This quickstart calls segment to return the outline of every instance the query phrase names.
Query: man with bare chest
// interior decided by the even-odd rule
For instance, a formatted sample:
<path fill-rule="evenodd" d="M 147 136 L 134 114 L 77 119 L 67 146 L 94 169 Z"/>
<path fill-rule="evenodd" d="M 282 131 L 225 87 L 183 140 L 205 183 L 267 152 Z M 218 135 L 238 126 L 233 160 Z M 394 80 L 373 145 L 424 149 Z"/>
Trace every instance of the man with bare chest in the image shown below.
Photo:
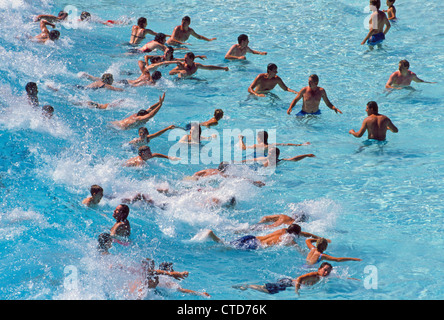
<path fill-rule="evenodd" d="M 278 84 L 284 91 L 288 91 L 297 94 L 297 92 L 287 87 L 279 76 L 277 76 L 278 70 L 276 64 L 270 63 L 267 67 L 267 73 L 263 73 L 258 75 L 252 83 L 248 89 L 248 92 L 256 96 L 261 97 L 265 97 L 265 94 L 270 92 Z"/>
<path fill-rule="evenodd" d="M 187 52 L 184 57 L 184 62 L 177 62 L 177 66 L 168 73 L 171 75 L 175 75 L 177 74 L 179 78 L 184 78 L 192 75 L 196 73 L 198 69 L 211 70 L 222 70 L 227 71 L 230 69 L 227 67 L 223 67 L 211 65 L 203 65 L 199 63 L 194 63 L 195 56 L 193 52 Z"/>
<path fill-rule="evenodd" d="M 172 34 L 170 38 L 168 39 L 167 44 L 172 45 L 176 45 L 183 44 L 188 40 L 191 35 L 196 38 L 201 40 L 210 41 L 216 40 L 216 38 L 207 38 L 203 36 L 196 33 L 193 29 L 189 27 L 191 20 L 189 16 L 186 16 L 182 18 L 182 20 L 181 25 L 175 27 Z"/>
<path fill-rule="evenodd" d="M 385 141 L 387 129 L 397 134 L 398 129 L 387 116 L 378 113 L 378 106 L 376 102 L 370 101 L 367 105 L 366 110 L 368 117 L 364 119 L 361 129 L 357 133 L 352 128 L 349 133 L 358 138 L 362 136 L 367 130 L 368 133 L 368 139 L 370 140 Z"/>
<path fill-rule="evenodd" d="M 407 60 L 401 60 L 399 63 L 399 69 L 392 74 L 389 79 L 385 87 L 388 89 L 401 89 L 410 86 L 412 81 L 419 83 L 437 83 L 435 82 L 428 82 L 418 78 L 416 74 L 409 70 L 410 65 Z"/>
<path fill-rule="evenodd" d="M 289 109 L 287 110 L 287 114 L 290 114 L 292 110 L 299 100 L 303 98 L 302 110 L 296 116 L 303 116 L 308 114 L 317 115 L 321 114 L 319 107 L 321 99 L 323 99 L 326 105 L 337 113 L 343 113 L 331 103 L 328 98 L 326 92 L 322 87 L 318 87 L 319 80 L 318 75 L 314 74 L 309 77 L 308 83 L 309 85 L 300 90 L 300 91 L 290 105 Z"/>

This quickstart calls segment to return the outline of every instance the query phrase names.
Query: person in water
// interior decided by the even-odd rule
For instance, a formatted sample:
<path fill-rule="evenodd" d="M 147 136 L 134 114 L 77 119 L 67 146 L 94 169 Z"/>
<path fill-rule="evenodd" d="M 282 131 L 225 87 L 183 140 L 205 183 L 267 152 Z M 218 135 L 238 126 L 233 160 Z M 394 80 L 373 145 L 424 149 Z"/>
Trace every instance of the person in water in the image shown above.
<path fill-rule="evenodd" d="M 386 4 L 388 7 L 388 9 L 387 10 L 383 10 L 383 12 L 387 13 L 388 20 L 395 20 L 397 19 L 396 14 L 396 9 L 394 5 L 394 4 L 396 0 L 387 0 L 386 3 Z"/>
<path fill-rule="evenodd" d="M 55 28 L 55 24 L 48 21 L 44 19 L 40 20 L 40 25 L 41 33 L 33 38 L 36 41 L 41 43 L 45 43 L 48 41 L 54 41 L 60 38 L 60 32 L 57 30 L 53 30 L 49 31 L 47 27 L 48 25 L 52 27 L 53 28 Z"/>
<path fill-rule="evenodd" d="M 102 24 L 109 26 L 125 24 L 127 23 L 123 21 L 113 20 L 108 20 L 104 21 L 97 19 L 92 20 L 91 14 L 89 12 L 85 11 L 83 11 L 80 16 L 80 17 L 79 21 L 84 22 L 90 22 L 90 21 Z"/>
<path fill-rule="evenodd" d="M 309 76 L 308 82 L 308 86 L 302 88 L 294 99 L 291 103 L 287 111 L 287 114 L 290 114 L 292 110 L 299 100 L 303 99 L 302 110 L 296 116 L 303 116 L 308 114 L 317 115 L 321 114 L 319 107 L 321 99 L 323 99 L 326 105 L 331 109 L 337 113 L 343 113 L 331 103 L 327 96 L 325 89 L 318 86 L 319 82 L 319 77 L 315 74 Z"/>
<path fill-rule="evenodd" d="M 249 161 L 260 163 L 262 166 L 267 167 L 274 167 L 279 163 L 283 161 L 289 161 L 296 162 L 301 160 L 307 157 L 315 157 L 315 155 L 313 154 L 305 154 L 296 156 L 289 158 L 287 158 L 279 159 L 280 152 L 280 148 L 272 147 L 268 149 L 268 153 L 266 157 L 260 157 L 252 159 L 246 159 L 241 161 L 242 163 L 251 162 Z"/>
<path fill-rule="evenodd" d="M 199 63 L 194 63 L 195 57 L 194 52 L 187 52 L 184 57 L 184 62 L 178 62 L 176 67 L 169 72 L 170 75 L 178 75 L 179 78 L 183 78 L 195 74 L 199 69 L 210 70 L 222 70 L 227 71 L 230 69 L 227 67 L 223 67 L 211 65 L 203 65 Z"/>
<path fill-rule="evenodd" d="M 159 66 L 167 64 L 171 64 L 175 62 L 166 61 L 162 62 L 154 63 L 147 65 L 142 61 L 138 61 L 139 67 L 141 71 L 141 75 L 137 79 L 133 80 L 120 80 L 118 83 L 134 87 L 147 86 L 152 86 L 156 84 L 158 80 L 160 80 L 162 76 L 161 72 L 156 70 Z"/>
<path fill-rule="evenodd" d="M 239 136 L 239 144 L 241 149 L 244 150 L 249 149 L 253 149 L 256 151 L 263 152 L 267 152 L 269 147 L 282 146 L 303 146 L 310 145 L 310 142 L 306 142 L 302 144 L 284 143 L 275 143 L 269 144 L 268 141 L 268 132 L 266 131 L 259 131 L 257 135 L 257 143 L 251 146 L 246 146 L 244 142 L 244 136 L 240 135 Z"/>
<path fill-rule="evenodd" d="M 160 50 L 164 52 L 165 52 L 167 48 L 165 45 L 166 39 L 166 35 L 162 33 L 157 33 L 155 36 L 154 40 L 150 41 L 140 48 L 135 50 L 140 53 L 147 53 L 151 52 L 155 50 Z"/>
<path fill-rule="evenodd" d="M 145 55 L 144 57 L 145 65 L 149 65 L 151 61 L 151 63 L 153 63 L 152 59 L 154 58 L 158 58 L 158 60 L 156 60 L 156 63 L 159 62 L 167 61 L 184 62 L 186 58 L 176 58 L 174 57 L 174 53 L 175 49 L 171 46 L 167 46 L 167 49 L 165 50 L 163 55 Z M 198 58 L 203 60 L 207 58 L 205 55 L 195 55 L 195 58 Z"/>
<path fill-rule="evenodd" d="M 306 239 L 306 244 L 309 250 L 310 250 L 306 258 L 307 265 L 313 265 L 320 262 L 324 260 L 339 262 L 352 261 L 363 261 L 359 258 L 341 257 L 335 257 L 325 254 L 325 250 L 327 249 L 328 245 L 331 241 L 327 239 L 323 238 L 318 238 L 316 239 Z M 316 242 L 316 246 L 313 245 L 313 242 Z"/>
<path fill-rule="evenodd" d="M 412 81 L 419 83 L 437 83 L 435 82 L 428 82 L 421 79 L 417 77 L 415 73 L 409 70 L 410 66 L 409 61 L 405 60 L 400 60 L 398 70 L 391 74 L 387 83 L 385 87 L 388 89 L 402 89 L 410 86 Z"/>
<path fill-rule="evenodd" d="M 371 51 L 375 45 L 379 45 L 385 40 L 385 36 L 390 29 L 391 25 L 385 13 L 380 10 L 381 4 L 381 0 L 370 0 L 370 8 L 373 12 L 370 18 L 369 25 L 369 32 L 360 45 L 368 44 Z"/>
<path fill-rule="evenodd" d="M 214 113 L 212 118 L 206 121 L 200 123 L 200 126 L 209 127 L 216 126 L 223 117 L 224 114 L 222 109 L 215 109 Z"/>
<path fill-rule="evenodd" d="M 198 34 L 191 28 L 189 27 L 191 22 L 190 16 L 186 16 L 182 18 L 181 25 L 175 27 L 170 38 L 168 39 L 167 43 L 171 45 L 176 45 L 186 44 L 188 43 L 184 43 L 190 38 L 188 37 L 192 36 L 198 39 L 208 41 L 213 41 L 217 39 L 218 38 L 208 38 Z"/>
<path fill-rule="evenodd" d="M 200 144 L 202 140 L 210 140 L 217 137 L 217 135 L 213 135 L 210 137 L 205 137 L 201 135 L 202 131 L 200 124 L 196 123 L 191 123 L 191 127 L 189 133 L 189 134 L 184 135 L 179 141 L 179 143 L 196 144 Z"/>
<path fill-rule="evenodd" d="M 267 67 L 267 73 L 263 73 L 258 75 L 251 84 L 248 89 L 248 92 L 256 96 L 261 97 L 265 97 L 265 94 L 268 93 L 275 88 L 276 85 L 278 85 L 285 91 L 291 92 L 296 94 L 299 93 L 287 87 L 279 76 L 277 76 L 278 68 L 275 64 L 271 63 Z"/>
<path fill-rule="evenodd" d="M 91 196 L 88 197 L 83 200 L 82 203 L 83 204 L 89 207 L 90 207 L 98 205 L 103 197 L 104 192 L 102 187 L 98 185 L 92 185 L 90 188 L 90 192 Z"/>
<path fill-rule="evenodd" d="M 257 236 L 249 235 L 245 236 L 233 241 L 229 242 L 228 245 L 237 249 L 254 250 L 259 248 L 263 248 L 271 246 L 280 245 L 288 245 L 297 246 L 296 242 L 294 241 L 294 237 L 300 235 L 301 231 L 301 227 L 297 224 L 293 224 L 288 227 L 281 229 L 267 235 L 261 236 Z M 225 242 L 215 235 L 215 233 L 211 230 L 205 230 L 203 237 L 204 239 L 208 238 L 216 242 L 226 244 Z"/>
<path fill-rule="evenodd" d="M 27 93 L 27 98 L 29 103 L 33 108 L 37 108 L 39 107 L 38 90 L 37 84 L 34 82 L 28 82 L 25 87 L 26 95 Z"/>
<path fill-rule="evenodd" d="M 129 212 L 129 208 L 128 206 L 124 204 L 119 204 L 115 209 L 113 213 L 113 217 L 116 221 L 116 222 L 113 226 L 110 231 L 110 235 L 113 237 L 129 237 L 131 233 L 131 229 L 130 224 L 127 218 L 128 218 Z"/>
<path fill-rule="evenodd" d="M 146 161 L 153 158 L 161 158 L 168 159 L 171 161 L 177 161 L 181 159 L 177 157 L 173 157 L 158 153 L 152 153 L 150 147 L 148 146 L 140 146 L 138 150 L 138 156 L 132 158 L 127 161 L 124 166 L 129 167 L 139 167 L 145 165 Z"/>
<path fill-rule="evenodd" d="M 94 82 L 84 87 L 80 86 L 77 86 L 80 88 L 97 90 L 98 89 L 102 89 L 102 88 L 114 91 L 123 91 L 123 89 L 112 86 L 112 85 L 114 81 L 113 75 L 111 73 L 107 73 L 103 74 L 101 78 L 95 77 L 86 73 L 87 72 L 82 72 L 79 77 L 86 78 Z"/>
<path fill-rule="evenodd" d="M 271 294 L 275 294 L 285 290 L 290 287 L 295 287 L 295 292 L 299 294 L 299 290 L 302 285 L 311 286 L 319 282 L 323 278 L 327 277 L 331 272 L 333 268 L 332 265 L 327 262 L 323 262 L 320 266 L 316 272 L 312 272 L 302 275 L 295 279 L 287 278 L 282 278 L 273 283 L 267 283 L 263 285 L 258 285 L 250 284 L 238 286 L 233 286 L 234 288 L 242 290 L 251 289 L 259 291 L 264 293 Z"/>
<path fill-rule="evenodd" d="M 387 116 L 378 113 L 378 107 L 377 102 L 371 101 L 367 103 L 366 111 L 368 116 L 363 121 L 361 129 L 356 133 L 352 128 L 349 133 L 358 138 L 363 136 L 366 131 L 368 132 L 368 139 L 373 140 L 381 141 L 385 141 L 387 129 L 397 134 L 398 129 Z"/>
<path fill-rule="evenodd" d="M 140 44 L 145 38 L 147 34 L 149 34 L 155 36 L 158 34 L 152 30 L 146 28 L 147 26 L 147 19 L 144 17 L 140 17 L 137 22 L 137 25 L 134 25 L 131 30 L 130 44 L 135 45 Z M 169 35 L 165 35 L 166 37 L 170 37 Z"/>
<path fill-rule="evenodd" d="M 109 249 L 113 248 L 112 247 L 113 240 L 111 234 L 109 233 L 100 233 L 98 237 L 98 245 L 97 250 L 103 255 L 108 255 L 109 253 Z"/>
<path fill-rule="evenodd" d="M 68 18 L 68 13 L 64 11 L 60 11 L 57 16 L 46 14 L 39 15 L 33 20 L 36 22 L 40 21 L 45 20 L 49 22 L 54 23 L 64 21 Z"/>
<path fill-rule="evenodd" d="M 249 42 L 248 36 L 245 34 L 241 34 L 238 38 L 238 43 L 231 46 L 231 47 L 228 51 L 225 56 L 225 59 L 232 60 L 246 60 L 246 53 L 250 53 L 260 55 L 265 55 L 268 53 L 254 50 L 252 49 L 248 46 Z"/>
<path fill-rule="evenodd" d="M 148 144 L 151 140 L 161 135 L 167 131 L 175 128 L 174 124 L 169 126 L 155 133 L 151 134 L 149 134 L 149 130 L 145 127 L 141 127 L 138 129 L 138 133 L 139 137 L 134 139 L 129 142 L 129 144 L 134 145 L 140 146 Z"/>
<path fill-rule="evenodd" d="M 155 116 L 162 106 L 165 98 L 165 92 L 159 99 L 159 101 L 151 106 L 147 109 L 142 109 L 138 111 L 140 112 L 135 113 L 124 119 L 119 121 L 114 121 L 110 123 L 120 129 L 124 130 L 129 129 L 145 124 L 149 120 Z"/>

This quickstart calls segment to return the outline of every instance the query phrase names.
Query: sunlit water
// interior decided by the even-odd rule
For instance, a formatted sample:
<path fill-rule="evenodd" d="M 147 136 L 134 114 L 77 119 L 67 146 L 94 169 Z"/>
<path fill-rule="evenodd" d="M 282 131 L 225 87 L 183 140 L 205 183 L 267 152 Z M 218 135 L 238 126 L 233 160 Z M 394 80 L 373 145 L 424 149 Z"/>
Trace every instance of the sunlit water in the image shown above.
<path fill-rule="evenodd" d="M 443 3 L 414 0 L 397 4 L 399 21 L 393 25 L 382 48 L 370 52 L 360 43 L 366 34 L 367 5 L 365 1 L 167 1 L 161 5 L 152 1 L 96 1 L 86 6 L 84 1 L 0 1 L 1 22 L 0 55 L 0 140 L 2 148 L 0 166 L 1 215 L 0 219 L 1 299 L 132 299 L 128 287 L 139 275 L 128 271 L 145 258 L 173 262 L 176 270 L 190 273 L 180 286 L 209 294 L 215 299 L 443 299 L 443 289 L 443 115 Z M 183 179 L 199 170 L 214 167 L 219 163 L 175 164 L 157 158 L 141 169 L 124 168 L 121 164 L 136 154 L 126 143 L 137 136 L 137 130 L 118 131 L 108 125 L 156 102 L 164 91 L 167 95 L 161 111 L 146 125 L 152 133 L 172 124 L 181 125 L 210 118 L 217 107 L 226 113 L 215 129 L 221 138 L 224 129 L 276 130 L 276 142 L 299 143 L 310 141 L 310 146 L 281 148 L 281 158 L 312 152 L 317 157 L 279 165 L 275 172 L 249 167 L 236 169 L 238 174 L 267 183 L 260 189 L 241 179 L 212 179 L 198 183 Z M 253 251 L 234 250 L 198 238 L 202 230 L 211 229 L 224 240 L 231 241 L 245 234 L 236 232 L 255 224 L 263 215 L 303 211 L 310 216 L 301 229 L 332 239 L 327 252 L 334 256 L 359 257 L 364 261 L 335 263 L 333 275 L 314 287 L 302 289 L 299 297 L 290 289 L 277 295 L 233 289 L 235 284 L 272 282 L 282 277 L 296 277 L 313 269 L 304 267 L 305 255 L 290 247 L 281 246 Z M 125 56 L 131 27 L 141 15 L 148 19 L 148 28 L 169 34 L 186 14 L 197 33 L 218 39 L 210 43 L 190 37 L 190 49 L 209 58 L 201 63 L 230 67 L 230 72 L 201 70 L 192 80 L 178 81 L 167 73 L 170 67 L 161 70 L 165 77 L 154 87 L 128 88 L 124 92 L 82 91 L 73 87 L 90 83 L 77 75 L 82 71 L 97 76 L 110 71 L 117 80 L 137 78 L 139 71 L 136 61 L 143 56 Z M 300 120 L 285 113 L 294 95 L 276 88 L 273 96 L 255 100 L 246 90 L 257 74 L 265 71 L 269 62 L 278 64 L 279 74 L 290 89 L 298 90 L 307 84 L 309 74 L 317 73 L 333 104 L 344 112 L 339 116 L 322 104 L 322 116 Z M 139 192 L 149 193 L 156 202 L 167 203 L 165 211 L 140 204 L 130 205 L 131 245 L 114 244 L 109 257 L 97 255 L 97 236 L 113 226 L 112 212 L 121 199 Z M 80 25 L 58 24 L 62 39 L 53 44 L 41 45 L 26 39 L 39 33 L 38 24 L 31 22 L 34 15 L 45 13 L 56 14 L 68 5 L 88 11 L 100 19 L 124 20 L 127 24 L 110 27 L 93 23 Z M 365 137 L 357 139 L 347 133 L 352 128 L 358 131 L 365 116 L 365 104 L 372 99 L 378 102 L 381 113 L 388 115 L 399 129 L 399 134 L 388 133 L 386 146 L 364 146 Z M 407 59 L 419 77 L 438 84 L 413 84 L 415 91 L 402 90 L 388 94 L 383 87 L 401 59 Z M 268 52 L 268 56 L 249 55 L 244 62 L 224 61 L 224 55 L 241 32 L 249 35 L 251 48 Z M 23 88 L 29 80 L 38 83 L 40 105 L 51 104 L 56 110 L 50 121 L 28 106 Z M 80 205 L 93 183 L 103 186 L 106 196 L 97 208 L 90 209 Z M 146 299 L 204 299 L 170 290 L 147 293 Z M 153 152 L 166 154 L 175 143 L 165 134 L 149 143 Z M 125 99 L 118 107 L 100 111 L 75 104 L 88 99 L 102 103 Z M 235 195 L 237 202 L 236 208 L 212 207 L 205 203 L 213 196 L 226 200 Z M 155 191 L 159 186 L 177 192 L 170 198 Z M 68 280 L 77 277 L 76 288 Z"/>

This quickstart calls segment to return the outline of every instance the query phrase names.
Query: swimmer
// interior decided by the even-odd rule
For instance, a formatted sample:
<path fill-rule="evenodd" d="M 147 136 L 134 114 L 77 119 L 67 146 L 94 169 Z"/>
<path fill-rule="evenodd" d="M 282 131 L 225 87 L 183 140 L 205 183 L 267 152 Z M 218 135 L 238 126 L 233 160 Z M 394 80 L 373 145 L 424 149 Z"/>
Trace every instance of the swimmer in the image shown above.
<path fill-rule="evenodd" d="M 298 246 L 292 237 L 300 235 L 301 230 L 300 226 L 296 224 L 291 224 L 288 228 L 284 228 L 273 232 L 273 233 L 263 236 L 258 236 L 248 235 L 236 240 L 229 242 L 228 244 L 233 247 L 237 249 L 241 249 L 254 250 L 259 248 L 263 248 L 277 245 Z M 207 238 L 212 240 L 216 242 L 225 244 L 226 243 L 216 236 L 212 230 L 208 230 L 204 232 L 203 238 Z"/>
<path fill-rule="evenodd" d="M 28 101 L 31 106 L 35 108 L 39 108 L 38 89 L 37 84 L 34 82 L 28 82 L 25 87 L 25 88 L 27 95 Z"/>
<path fill-rule="evenodd" d="M 119 121 L 115 121 L 111 122 L 111 124 L 122 130 L 130 129 L 144 124 L 150 119 L 155 116 L 155 114 L 159 111 L 163 104 L 165 97 L 165 92 L 159 99 L 159 101 L 151 106 L 147 110 L 143 109 L 136 113 L 124 119 Z"/>
<path fill-rule="evenodd" d="M 196 38 L 202 40 L 209 41 L 213 41 L 217 39 L 218 38 L 207 38 L 203 36 L 196 33 L 193 29 L 189 27 L 191 20 L 189 16 L 186 16 L 182 18 L 181 25 L 175 27 L 170 38 L 168 39 L 167 43 L 171 45 L 186 44 L 185 42 L 188 40 L 191 35 Z"/>
<path fill-rule="evenodd" d="M 156 153 L 152 153 L 150 147 L 146 146 L 140 146 L 138 150 L 138 156 L 132 158 L 127 161 L 124 165 L 124 166 L 129 167 L 139 167 L 145 165 L 146 161 L 153 158 L 161 158 L 168 159 L 171 161 L 177 161 L 181 159 L 177 157 L 173 157 L 162 154 Z"/>
<path fill-rule="evenodd" d="M 44 19 L 40 21 L 40 25 L 41 33 L 33 38 L 33 39 L 37 41 L 37 42 L 44 43 L 50 40 L 53 41 L 57 40 L 60 36 L 60 32 L 57 30 L 53 30 L 49 31 L 47 27 L 47 25 L 49 25 L 53 28 L 55 28 L 55 24 L 51 23 Z"/>
<path fill-rule="evenodd" d="M 326 254 L 323 252 L 327 249 L 328 245 L 331 241 L 327 239 L 323 238 L 319 238 L 317 239 L 306 239 L 306 245 L 310 251 L 307 256 L 306 261 L 308 265 L 313 265 L 323 260 L 333 261 L 337 262 L 354 261 L 363 261 L 359 258 L 339 257 L 334 257 Z M 316 247 L 311 243 L 316 242 Z"/>
<path fill-rule="evenodd" d="M 269 147 L 282 146 L 303 146 L 310 145 L 310 142 L 306 142 L 302 144 L 282 143 L 275 143 L 269 144 L 268 141 L 268 132 L 266 131 L 260 131 L 257 135 L 257 143 L 251 146 L 246 146 L 244 142 L 244 136 L 240 135 L 239 136 L 239 143 L 240 147 L 242 150 L 251 149 L 259 150 L 263 152 L 267 151 Z"/>
<path fill-rule="evenodd" d="M 136 50 L 140 53 L 147 53 L 151 52 L 155 50 L 160 50 L 164 52 L 166 51 L 167 47 L 165 46 L 166 36 L 165 34 L 161 33 L 157 33 L 155 36 L 154 40 L 150 41 L 140 48 Z"/>
<path fill-rule="evenodd" d="M 319 107 L 321 99 L 323 99 L 326 105 L 331 109 L 337 113 L 343 113 L 331 103 L 328 98 L 326 92 L 324 88 L 318 87 L 319 78 L 315 73 L 309 77 L 308 82 L 308 86 L 304 87 L 300 91 L 291 103 L 287 111 L 287 114 L 290 114 L 292 110 L 299 100 L 303 98 L 302 110 L 296 116 L 303 116 L 308 114 L 312 114 L 317 115 L 321 113 Z"/>
<path fill-rule="evenodd" d="M 149 195 L 141 193 L 138 193 L 133 196 L 129 198 L 124 198 L 120 201 L 125 204 L 132 204 L 140 202 L 142 202 L 152 207 L 157 207 L 163 210 L 166 209 L 167 205 L 168 204 L 164 203 L 159 204 L 154 202 L 154 201 Z"/>
<path fill-rule="evenodd" d="M 91 196 L 88 197 L 83 200 L 82 203 L 83 204 L 89 207 L 90 207 L 98 205 L 103 197 L 104 192 L 102 187 L 98 185 L 92 185 L 90 188 L 90 192 Z"/>
<path fill-rule="evenodd" d="M 147 86 L 151 86 L 155 85 L 157 81 L 161 79 L 162 75 L 160 71 L 155 71 L 159 66 L 167 64 L 171 64 L 175 62 L 170 62 L 166 61 L 164 62 L 154 63 L 150 65 L 145 65 L 144 61 L 138 61 L 139 67 L 142 72 L 138 79 L 132 80 L 122 80 L 117 83 L 125 84 L 134 87 Z M 154 71 L 153 73 L 151 75 L 150 71 Z"/>
<path fill-rule="evenodd" d="M 240 161 L 243 163 L 249 162 L 251 161 L 256 162 L 261 164 L 265 167 L 275 167 L 275 166 L 283 161 L 289 161 L 296 162 L 301 160 L 307 157 L 315 157 L 315 155 L 313 154 L 308 154 L 300 155 L 289 158 L 287 158 L 279 159 L 280 152 L 280 148 L 272 147 L 268 149 L 268 154 L 266 157 L 262 157 L 251 159 L 247 159 Z"/>
<path fill-rule="evenodd" d="M 249 87 L 248 92 L 256 96 L 261 97 L 265 97 L 265 94 L 270 92 L 277 84 L 285 91 L 291 92 L 296 94 L 299 93 L 287 87 L 279 76 L 277 76 L 278 68 L 275 64 L 271 63 L 267 67 L 267 73 L 263 73 L 258 75 Z"/>
<path fill-rule="evenodd" d="M 225 178 L 229 178 L 231 177 L 236 178 L 240 178 L 246 180 L 247 180 L 256 186 L 260 187 L 265 186 L 265 183 L 261 181 L 255 181 L 247 178 L 239 177 L 233 175 L 228 173 L 227 171 L 230 165 L 226 162 L 221 162 L 218 167 L 217 169 L 207 169 L 201 170 L 193 174 L 190 178 L 190 179 L 194 180 L 198 180 L 201 178 L 203 178 L 217 175 Z"/>
<path fill-rule="evenodd" d="M 369 25 L 369 32 L 365 38 L 360 45 L 368 44 L 370 50 L 373 50 L 373 46 L 376 45 L 380 46 L 383 40 L 385 40 L 385 36 L 390 29 L 391 25 L 385 13 L 379 10 L 381 5 L 381 0 L 370 0 L 370 8 L 373 12 L 370 18 Z"/>
<path fill-rule="evenodd" d="M 437 83 L 435 82 L 428 82 L 418 78 L 416 74 L 409 70 L 410 65 L 407 60 L 401 60 L 399 63 L 399 69 L 392 74 L 386 84 L 385 88 L 390 89 L 401 89 L 410 86 L 412 81 L 419 83 Z"/>
<path fill-rule="evenodd" d="M 101 233 L 98 237 L 98 245 L 97 249 L 102 255 L 106 255 L 110 254 L 109 251 L 110 248 L 112 248 L 112 243 L 113 241 L 111 235 L 108 233 Z"/>
<path fill-rule="evenodd" d="M 138 133 L 139 137 L 134 139 L 129 142 L 129 144 L 139 146 L 147 144 L 153 139 L 161 135 L 167 131 L 175 128 L 174 124 L 169 126 L 155 133 L 151 134 L 149 134 L 149 132 L 147 128 L 146 127 L 142 127 L 138 129 Z"/>
<path fill-rule="evenodd" d="M 205 137 L 201 136 L 202 131 L 201 126 L 194 122 L 191 126 L 189 134 L 183 136 L 179 141 L 179 143 L 195 144 L 199 144 L 203 140 L 210 140 L 217 137 L 215 134 L 210 137 Z"/>
<path fill-rule="evenodd" d="M 50 105 L 44 105 L 42 108 L 42 112 L 43 116 L 47 118 L 48 119 L 52 118 L 52 117 L 54 113 L 54 108 Z"/>
<path fill-rule="evenodd" d="M 100 23 L 108 26 L 124 24 L 127 22 L 114 20 L 109 20 L 105 21 L 94 19 L 93 23 L 94 22 Z M 89 12 L 83 11 L 80 16 L 80 17 L 79 21 L 86 22 L 92 21 L 92 18 L 90 13 Z"/>
<path fill-rule="evenodd" d="M 144 17 L 140 17 L 137 22 L 137 25 L 134 25 L 132 28 L 131 36 L 130 40 L 130 44 L 136 45 L 141 43 L 145 38 L 146 35 L 149 34 L 155 36 L 158 34 L 150 29 L 146 29 L 147 25 L 147 19 Z M 165 35 L 166 37 L 170 37 L 169 35 Z"/>
<path fill-rule="evenodd" d="M 244 34 L 241 34 L 238 38 L 238 44 L 234 44 L 225 55 L 225 59 L 232 60 L 246 60 L 246 53 L 249 53 L 261 55 L 266 55 L 267 53 L 268 52 L 264 52 L 253 50 L 248 46 L 249 42 L 248 36 Z"/>
<path fill-rule="evenodd" d="M 74 105 L 78 105 L 90 107 L 90 108 L 103 109 L 112 108 L 117 106 L 124 101 L 124 99 L 121 99 L 108 103 L 103 104 L 91 101 L 79 102 L 74 102 Z"/>
<path fill-rule="evenodd" d="M 45 20 L 52 23 L 63 21 L 67 19 L 68 17 L 68 13 L 64 11 L 60 11 L 58 14 L 58 16 L 50 15 L 47 14 L 39 15 L 34 19 L 34 22 Z"/>
<path fill-rule="evenodd" d="M 396 9 L 394 5 L 394 4 L 396 0 L 387 0 L 386 3 L 386 4 L 388 7 L 388 9 L 387 10 L 383 10 L 383 12 L 387 13 L 388 19 L 389 20 L 395 20 L 397 19 L 396 14 Z"/>
<path fill-rule="evenodd" d="M 113 217 L 116 221 L 116 222 L 111 229 L 110 232 L 111 237 L 129 237 L 131 232 L 130 224 L 127 218 L 129 214 L 129 208 L 128 206 L 124 204 L 119 204 L 115 209 L 113 213 Z"/>
<path fill-rule="evenodd" d="M 200 123 L 200 126 L 210 127 L 218 125 L 218 122 L 222 119 L 224 114 L 222 109 L 216 109 L 212 118 L 206 121 Z"/>
<path fill-rule="evenodd" d="M 148 55 L 144 56 L 145 64 L 148 65 L 152 58 L 156 58 L 160 59 L 156 62 L 169 61 L 181 61 L 181 62 L 185 61 L 185 58 L 175 58 L 174 55 L 174 48 L 170 46 L 167 46 L 167 48 L 162 56 L 158 55 Z M 203 60 L 207 58 L 205 55 L 195 55 L 195 58 L 199 58 Z"/>
<path fill-rule="evenodd" d="M 302 285 L 307 285 L 311 286 L 319 282 L 323 278 L 328 276 L 331 272 L 333 268 L 328 262 L 323 262 L 320 266 L 316 272 L 311 272 L 300 276 L 296 279 L 287 278 L 283 278 L 278 280 L 274 283 L 267 283 L 264 285 L 251 285 L 233 286 L 234 288 L 242 290 L 251 289 L 259 291 L 264 293 L 271 294 L 275 294 L 285 290 L 290 287 L 295 287 L 295 291 L 299 296 L 299 290 Z"/>
<path fill-rule="evenodd" d="M 184 58 L 184 62 L 178 62 L 176 67 L 170 71 L 169 75 L 175 75 L 177 74 L 179 78 L 184 78 L 184 77 L 192 75 L 196 73 L 198 69 L 211 70 L 221 70 L 228 71 L 229 69 L 228 67 L 224 67 L 209 65 L 203 65 L 199 63 L 194 63 L 195 57 L 194 53 L 190 52 L 189 52 L 185 54 Z"/>
<path fill-rule="evenodd" d="M 397 134 L 398 129 L 387 116 L 378 113 L 378 106 L 376 102 L 370 101 L 367 105 L 366 110 L 368 117 L 364 119 L 361 129 L 356 133 L 352 128 L 349 133 L 358 138 L 362 136 L 368 130 L 368 139 L 371 139 L 379 141 L 385 141 L 387 129 Z"/>
<path fill-rule="evenodd" d="M 108 89 L 114 91 L 123 91 L 123 89 L 112 86 L 114 79 L 112 74 L 108 73 L 103 74 L 101 78 L 95 77 L 88 74 L 84 72 L 83 71 L 80 75 L 81 78 L 86 78 L 89 80 L 94 81 L 94 82 L 83 88 L 88 89 L 93 89 L 95 90 L 103 88 Z"/>
<path fill-rule="evenodd" d="M 303 212 L 300 214 L 295 214 L 293 218 L 287 215 L 281 214 L 264 216 L 261 219 L 258 223 L 259 224 L 272 223 L 263 227 L 265 228 L 274 228 L 284 224 L 289 225 L 290 225 L 296 222 L 304 222 L 307 220 L 307 216 Z M 301 236 L 302 235 L 306 237 L 319 238 L 319 237 L 309 233 L 305 232 L 301 232 Z"/>

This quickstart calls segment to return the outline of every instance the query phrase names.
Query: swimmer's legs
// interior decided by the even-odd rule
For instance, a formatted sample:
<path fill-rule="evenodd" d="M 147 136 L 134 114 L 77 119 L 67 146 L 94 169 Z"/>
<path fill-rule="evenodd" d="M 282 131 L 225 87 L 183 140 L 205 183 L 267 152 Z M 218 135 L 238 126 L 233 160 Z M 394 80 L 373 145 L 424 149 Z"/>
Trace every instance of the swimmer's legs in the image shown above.
<path fill-rule="evenodd" d="M 265 293 L 270 293 L 266 288 L 264 285 L 251 285 L 245 284 L 247 285 L 238 285 L 232 286 L 233 288 L 238 289 L 243 291 L 249 289 L 251 289 L 259 291 Z"/>
<path fill-rule="evenodd" d="M 205 234 L 205 236 L 204 237 L 212 240 L 219 243 L 223 243 L 223 241 L 215 235 L 213 231 L 212 230 L 208 230 Z"/>

